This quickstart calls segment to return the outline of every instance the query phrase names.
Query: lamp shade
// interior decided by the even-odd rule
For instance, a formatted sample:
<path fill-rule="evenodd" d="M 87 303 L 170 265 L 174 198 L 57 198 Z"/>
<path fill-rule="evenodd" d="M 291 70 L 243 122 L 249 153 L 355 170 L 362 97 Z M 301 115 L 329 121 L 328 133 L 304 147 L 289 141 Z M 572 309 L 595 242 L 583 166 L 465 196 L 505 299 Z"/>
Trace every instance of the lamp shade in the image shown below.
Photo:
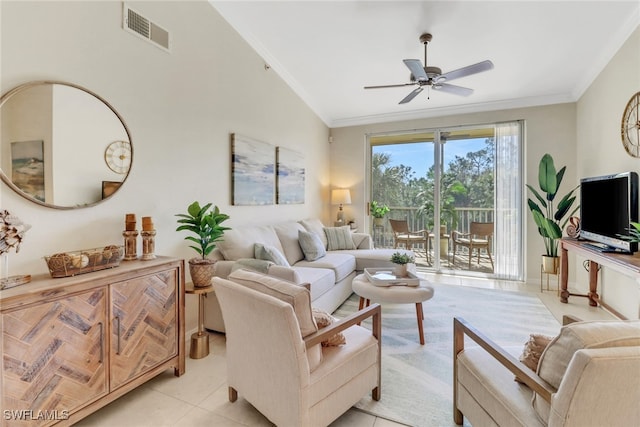
<path fill-rule="evenodd" d="M 349 189 L 333 189 L 331 193 L 331 204 L 334 205 L 351 204 L 351 198 Z"/>

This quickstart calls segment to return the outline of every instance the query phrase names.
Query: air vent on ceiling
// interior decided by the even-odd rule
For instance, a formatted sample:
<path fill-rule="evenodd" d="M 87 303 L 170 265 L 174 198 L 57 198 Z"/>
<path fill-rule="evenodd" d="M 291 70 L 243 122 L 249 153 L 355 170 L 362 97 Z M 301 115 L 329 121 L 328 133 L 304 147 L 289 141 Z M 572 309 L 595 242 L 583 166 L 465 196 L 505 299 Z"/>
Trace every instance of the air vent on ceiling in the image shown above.
<path fill-rule="evenodd" d="M 128 31 L 151 42 L 164 50 L 169 51 L 169 33 L 164 29 L 130 8 L 125 3 L 123 11 L 123 28 Z"/>

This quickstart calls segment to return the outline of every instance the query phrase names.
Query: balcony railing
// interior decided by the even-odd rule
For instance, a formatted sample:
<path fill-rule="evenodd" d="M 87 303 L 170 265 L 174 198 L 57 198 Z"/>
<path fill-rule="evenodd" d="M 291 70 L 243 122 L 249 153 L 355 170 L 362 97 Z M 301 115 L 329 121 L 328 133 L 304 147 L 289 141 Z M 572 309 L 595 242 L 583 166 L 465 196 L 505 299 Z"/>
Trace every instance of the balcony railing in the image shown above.
<path fill-rule="evenodd" d="M 469 233 L 469 224 L 472 222 L 494 222 L 494 210 L 491 208 L 486 208 L 464 207 L 465 208 L 456 208 L 456 226 L 453 228 L 453 221 L 449 220 L 442 223 L 446 225 L 446 233 L 450 233 L 454 230 L 464 233 Z M 432 231 L 434 225 L 430 224 L 426 224 L 426 215 L 419 212 L 418 208 L 412 207 L 390 207 L 390 211 L 385 218 L 398 219 L 406 219 L 410 230 L 420 230 L 424 229 Z M 377 247 L 393 247 L 393 234 L 391 229 L 387 220 L 385 219 L 382 227 L 373 227 L 372 231 L 374 238 Z"/>

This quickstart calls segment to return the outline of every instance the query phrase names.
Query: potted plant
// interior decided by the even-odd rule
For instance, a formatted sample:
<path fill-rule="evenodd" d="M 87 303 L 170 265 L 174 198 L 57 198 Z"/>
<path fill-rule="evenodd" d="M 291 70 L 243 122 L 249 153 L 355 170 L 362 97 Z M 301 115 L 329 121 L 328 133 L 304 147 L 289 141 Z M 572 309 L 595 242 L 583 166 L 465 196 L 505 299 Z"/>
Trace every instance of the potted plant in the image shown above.
<path fill-rule="evenodd" d="M 415 258 L 411 255 L 404 253 L 398 252 L 394 252 L 389 260 L 398 266 L 396 266 L 395 274 L 400 277 L 407 277 L 407 264 L 415 262 Z"/>
<path fill-rule="evenodd" d="M 391 210 L 387 205 L 379 205 L 377 201 L 372 201 L 370 205 L 370 210 L 371 214 L 374 218 L 374 226 L 383 226 L 383 219 L 386 214 Z"/>
<path fill-rule="evenodd" d="M 557 204 L 557 208 L 553 206 L 567 166 L 565 165 L 557 172 L 552 156 L 547 153 L 540 159 L 538 174 L 540 192 L 527 183 L 527 187 L 539 202 L 537 203 L 529 197 L 528 205 L 539 232 L 543 239 L 545 247 L 542 263 L 544 272 L 550 274 L 557 274 L 559 264 L 558 251 L 558 241 L 562 236 L 562 232 L 569 218 L 578 210 L 579 206 L 569 213 L 576 198 L 573 194 L 579 186 L 577 186 L 562 198 Z"/>
<path fill-rule="evenodd" d="M 204 287 L 209 286 L 214 273 L 214 265 L 215 261 L 206 257 L 217 247 L 215 243 L 221 239 L 225 231 L 231 229 L 220 225 L 223 221 L 227 220 L 229 216 L 220 212 L 217 206 L 210 210 L 212 203 L 208 203 L 201 207 L 198 201 L 194 201 L 187 209 L 188 214 L 176 214 L 180 219 L 176 220 L 181 225 L 177 227 L 176 231 L 186 230 L 194 235 L 185 236 L 185 240 L 190 240 L 196 244 L 189 246 L 201 256 L 189 259 L 189 265 L 191 277 L 195 287 Z"/>

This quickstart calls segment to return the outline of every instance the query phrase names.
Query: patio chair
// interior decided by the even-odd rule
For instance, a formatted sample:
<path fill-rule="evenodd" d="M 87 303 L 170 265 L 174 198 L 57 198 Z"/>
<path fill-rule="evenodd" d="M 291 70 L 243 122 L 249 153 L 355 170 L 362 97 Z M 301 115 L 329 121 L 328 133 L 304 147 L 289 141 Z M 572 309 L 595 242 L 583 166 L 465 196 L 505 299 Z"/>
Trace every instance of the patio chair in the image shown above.
<path fill-rule="evenodd" d="M 468 248 L 468 268 L 471 269 L 471 259 L 475 249 L 477 252 L 477 263 L 480 264 L 480 251 L 484 249 L 491 264 L 492 271 L 494 270 L 494 266 L 491 253 L 492 238 L 494 231 L 494 223 L 492 222 L 485 223 L 479 222 L 471 222 L 470 225 L 469 233 L 462 233 L 458 231 L 452 231 L 453 258 L 455 263 L 456 250 L 458 246 L 462 246 Z"/>
<path fill-rule="evenodd" d="M 394 238 L 394 248 L 397 248 L 399 244 L 404 244 L 405 248 L 412 251 L 414 245 L 419 244 L 423 244 L 426 255 L 427 262 L 430 262 L 429 257 L 429 231 L 424 229 L 410 232 L 407 219 L 402 220 L 388 219 L 393 232 Z"/>

